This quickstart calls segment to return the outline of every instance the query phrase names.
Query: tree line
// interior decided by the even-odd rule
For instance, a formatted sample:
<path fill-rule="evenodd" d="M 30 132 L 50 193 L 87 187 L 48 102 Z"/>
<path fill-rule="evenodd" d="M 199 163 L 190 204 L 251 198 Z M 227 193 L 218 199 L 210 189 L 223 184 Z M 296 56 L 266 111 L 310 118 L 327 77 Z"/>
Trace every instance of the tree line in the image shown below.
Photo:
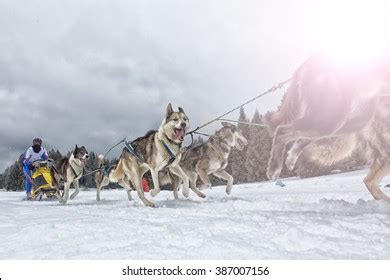
<path fill-rule="evenodd" d="M 12 165 L 7 168 L 0 176 L 0 189 L 4 189 L 7 191 L 19 191 L 24 190 L 25 177 L 22 169 L 22 165 L 19 161 L 15 161 Z M 93 152 L 89 152 L 89 157 L 87 161 L 85 166 L 86 172 L 96 170 L 98 167 L 97 155 Z M 96 188 L 93 174 L 90 176 L 85 176 L 80 179 L 80 184 L 86 188 Z M 57 150 L 52 149 L 48 151 L 48 156 L 56 162 L 58 162 L 64 156 Z M 116 163 L 118 159 L 114 159 L 110 160 L 106 159 L 106 165 L 112 165 Z M 106 187 L 111 188 L 117 188 L 116 184 L 110 184 Z M 71 152 L 68 152 L 64 155 L 68 157 L 71 155 Z"/>
<path fill-rule="evenodd" d="M 247 116 L 243 107 L 241 108 L 238 119 L 241 123 L 237 124 L 244 136 L 248 141 L 248 145 L 241 151 L 233 149 L 229 158 L 229 163 L 225 171 L 233 175 L 235 184 L 267 181 L 266 171 L 272 145 L 272 140 L 266 127 L 258 126 L 253 126 L 243 123 L 265 124 L 264 116 L 256 111 L 250 120 Z M 305 177 L 311 177 L 330 174 L 334 169 L 343 172 L 354 170 L 366 164 L 364 159 L 356 153 L 347 159 L 332 166 L 326 167 L 321 167 L 302 156 L 298 160 L 294 170 L 290 171 L 284 166 L 281 174 L 281 178 L 294 176 Z M 4 189 L 8 191 L 19 191 L 24 189 L 24 177 L 21 164 L 16 160 L 12 165 L 8 167 L 0 177 L 0 189 Z M 90 152 L 86 165 L 86 170 L 94 170 L 98 168 L 97 156 L 95 152 Z M 80 184 L 87 188 L 96 188 L 94 178 L 94 176 L 85 176 L 80 180 Z M 48 151 L 49 157 L 56 161 L 62 158 L 62 154 L 57 150 L 52 149 Z M 213 185 L 226 184 L 220 179 L 210 176 L 211 181 Z M 205 140 L 201 137 L 198 137 L 193 144 L 201 144 Z M 114 165 L 118 159 L 106 160 L 106 164 Z M 147 175 L 146 178 L 152 186 L 151 177 Z M 117 184 L 110 184 L 108 188 L 116 188 Z M 65 155 L 69 156 L 70 152 Z"/>
<path fill-rule="evenodd" d="M 256 111 L 251 119 L 247 118 L 245 111 L 241 108 L 238 121 L 244 122 L 237 124 L 248 141 L 248 145 L 243 151 L 233 150 L 229 159 L 228 172 L 233 175 L 236 184 L 241 183 L 261 182 L 267 180 L 266 172 L 272 146 L 272 139 L 266 126 L 251 126 L 244 123 L 249 123 L 265 125 L 265 116 Z M 289 171 L 284 164 L 281 175 L 282 178 L 296 176 L 303 178 L 327 175 L 336 170 L 340 172 L 345 172 L 355 170 L 367 164 L 365 160 L 358 152 L 354 152 L 349 158 L 327 167 L 320 166 L 307 158 L 304 153 L 300 156 L 293 171 Z M 287 153 L 288 147 L 287 146 L 285 157 L 286 159 Z"/>

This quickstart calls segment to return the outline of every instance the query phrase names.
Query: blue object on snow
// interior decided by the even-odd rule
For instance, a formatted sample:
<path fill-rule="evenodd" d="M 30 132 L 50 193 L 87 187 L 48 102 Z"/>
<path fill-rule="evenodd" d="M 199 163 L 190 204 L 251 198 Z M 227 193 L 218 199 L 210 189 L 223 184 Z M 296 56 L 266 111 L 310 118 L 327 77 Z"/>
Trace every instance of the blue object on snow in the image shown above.
<path fill-rule="evenodd" d="M 280 187 L 285 187 L 286 185 L 279 179 L 277 179 L 275 183 L 275 185 L 279 186 Z"/>

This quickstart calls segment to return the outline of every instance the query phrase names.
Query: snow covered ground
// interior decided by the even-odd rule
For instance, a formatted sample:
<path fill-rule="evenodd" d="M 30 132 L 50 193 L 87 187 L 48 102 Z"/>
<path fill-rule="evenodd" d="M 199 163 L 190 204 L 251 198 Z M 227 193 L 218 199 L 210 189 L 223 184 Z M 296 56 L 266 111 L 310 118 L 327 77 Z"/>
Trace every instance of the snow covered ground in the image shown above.
<path fill-rule="evenodd" d="M 301 180 L 292 178 L 285 181 L 287 187 L 281 188 L 272 183 L 259 183 L 234 186 L 231 196 L 225 195 L 223 187 L 215 187 L 211 190 L 206 190 L 207 198 L 203 200 L 191 194 L 190 199 L 173 200 L 172 192 L 161 192 L 155 199 L 159 208 L 146 208 L 133 192 L 134 202 L 129 202 L 123 190 L 103 191 L 101 203 L 96 201 L 94 191 L 81 192 L 76 199 L 63 206 L 54 201 L 31 202 L 22 200 L 24 193 L 14 193 L 0 192 L 0 259 L 390 259 L 390 203 L 374 201 L 362 183 L 365 171 L 347 173 Z M 390 188 L 385 191 L 390 195 Z"/>

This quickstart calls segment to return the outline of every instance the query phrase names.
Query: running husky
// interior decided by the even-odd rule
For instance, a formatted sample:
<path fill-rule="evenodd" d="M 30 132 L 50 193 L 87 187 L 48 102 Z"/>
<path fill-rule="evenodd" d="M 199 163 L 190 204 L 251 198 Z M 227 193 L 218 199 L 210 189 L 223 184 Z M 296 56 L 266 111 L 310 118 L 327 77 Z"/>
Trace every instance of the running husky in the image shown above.
<path fill-rule="evenodd" d="M 117 168 L 117 164 L 110 166 L 106 166 L 105 160 L 103 155 L 99 155 L 98 158 L 98 168 L 102 170 L 104 169 L 104 171 L 99 171 L 95 173 L 95 180 L 97 193 L 96 194 L 96 200 L 99 201 L 101 200 L 100 195 L 100 193 L 103 187 L 109 185 L 110 181 L 109 176 L 108 176 L 111 172 Z M 124 177 L 116 182 L 126 190 L 129 201 L 132 201 L 131 190 L 136 190 L 127 176 L 124 176 Z"/>
<path fill-rule="evenodd" d="M 130 192 L 132 189 L 131 185 L 134 186 L 139 197 L 146 206 L 155 207 L 154 203 L 145 198 L 144 192 L 140 182 L 142 177 L 149 169 L 151 172 L 154 188 L 151 192 L 152 197 L 160 193 L 158 172 L 166 167 L 174 174 L 180 177 L 184 181 L 183 195 L 188 198 L 189 192 L 189 182 L 188 178 L 179 165 L 182 154 L 182 150 L 181 146 L 188 128 L 189 120 L 183 109 L 179 107 L 178 112 L 174 112 L 170 103 L 166 110 L 166 115 L 161 124 L 158 131 L 150 131 L 145 136 L 140 137 L 128 144 L 130 149 L 124 148 L 121 154 L 117 166 L 110 171 L 108 176 L 99 171 L 95 177 L 97 188 L 97 199 L 100 200 L 100 188 L 111 182 L 115 182 L 127 189 L 129 201 L 131 198 Z M 100 155 L 99 159 L 100 163 L 104 161 L 104 157 Z"/>
<path fill-rule="evenodd" d="M 383 192 L 379 187 L 381 180 L 390 174 L 390 95 L 388 96 L 381 96 L 377 97 L 376 102 L 373 104 L 375 112 L 372 118 L 369 122 L 361 131 L 336 137 L 328 138 L 323 138 L 308 145 L 303 151 L 303 156 L 314 162 L 316 162 L 321 166 L 329 166 L 350 156 L 356 151 L 363 155 L 369 165 L 368 175 L 362 180 L 369 191 L 376 200 L 382 199 L 390 202 L 390 197 Z"/>
<path fill-rule="evenodd" d="M 69 189 L 72 182 L 75 188 L 74 193 L 70 197 L 70 199 L 74 199 L 79 192 L 79 180 L 83 174 L 83 170 L 85 163 L 89 156 L 87 151 L 84 146 L 79 147 L 76 145 L 74 150 L 69 158 L 65 157 L 61 159 L 56 168 L 54 174 L 55 181 L 61 183 L 62 181 L 64 185 L 64 189 L 63 196 L 59 195 L 59 184 L 57 184 L 57 194 L 60 204 L 66 204 L 69 197 Z"/>
<path fill-rule="evenodd" d="M 188 177 L 190 182 L 191 189 L 199 196 L 203 198 L 206 196 L 196 188 L 196 183 L 199 176 L 204 184 L 199 189 L 210 188 L 211 186 L 208 175 L 212 174 L 227 181 L 226 193 L 230 195 L 233 183 L 233 177 L 224 170 L 228 164 L 228 158 L 233 147 L 242 150 L 247 144 L 247 140 L 237 126 L 226 122 L 222 122 L 222 128 L 217 131 L 204 143 L 186 151 L 183 155 L 180 165 Z M 178 181 L 173 178 L 172 182 L 175 199 L 177 197 Z"/>
<path fill-rule="evenodd" d="M 324 54 L 318 53 L 312 57 L 299 68 L 294 75 L 278 111 L 268 114 L 266 117 L 273 140 L 267 171 L 268 178 L 274 180 L 278 178 L 282 170 L 286 148 L 289 143 L 293 144 L 288 153 L 286 164 L 288 168 L 292 170 L 305 147 L 317 140 L 329 137 L 347 137 L 347 135 L 363 133 L 369 128 L 373 130 L 375 134 L 365 136 L 368 142 L 373 143 L 374 155 L 370 156 L 374 163 L 366 180 L 366 185 L 375 199 L 390 199 L 379 190 L 377 181 L 390 168 L 383 156 L 387 154 L 387 147 L 383 144 L 388 138 L 389 132 L 388 127 L 388 102 L 389 96 L 387 91 L 390 86 L 390 56 L 384 55 L 356 66 L 341 63 Z M 375 137 L 386 139 L 386 140 L 369 139 Z M 378 130 L 385 134 L 378 133 Z M 379 125 L 384 127 L 374 127 Z"/>

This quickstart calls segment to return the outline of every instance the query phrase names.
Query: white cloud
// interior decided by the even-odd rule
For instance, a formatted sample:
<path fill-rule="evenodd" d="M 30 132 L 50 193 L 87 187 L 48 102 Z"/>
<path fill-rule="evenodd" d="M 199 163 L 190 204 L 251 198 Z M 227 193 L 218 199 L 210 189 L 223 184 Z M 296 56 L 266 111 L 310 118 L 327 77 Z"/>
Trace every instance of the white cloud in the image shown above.
<path fill-rule="evenodd" d="M 1 104 L 0 119 L 0 171 L 4 168 L 26 148 L 34 137 L 39 136 L 51 147 L 59 148 L 63 152 L 69 150 L 77 143 L 100 153 L 124 136 L 136 137 L 158 126 L 164 114 L 165 107 L 168 102 L 184 107 L 194 127 L 231 108 L 288 77 L 296 66 L 311 52 L 310 31 L 307 26 L 313 15 L 308 11 L 316 6 L 310 1 L 233 1 L 183 1 L 177 0 L 159 1 L 0 1 L 0 100 Z M 248 108 L 252 112 L 256 105 L 262 113 L 275 108 L 279 101 L 280 94 L 265 99 Z"/>

